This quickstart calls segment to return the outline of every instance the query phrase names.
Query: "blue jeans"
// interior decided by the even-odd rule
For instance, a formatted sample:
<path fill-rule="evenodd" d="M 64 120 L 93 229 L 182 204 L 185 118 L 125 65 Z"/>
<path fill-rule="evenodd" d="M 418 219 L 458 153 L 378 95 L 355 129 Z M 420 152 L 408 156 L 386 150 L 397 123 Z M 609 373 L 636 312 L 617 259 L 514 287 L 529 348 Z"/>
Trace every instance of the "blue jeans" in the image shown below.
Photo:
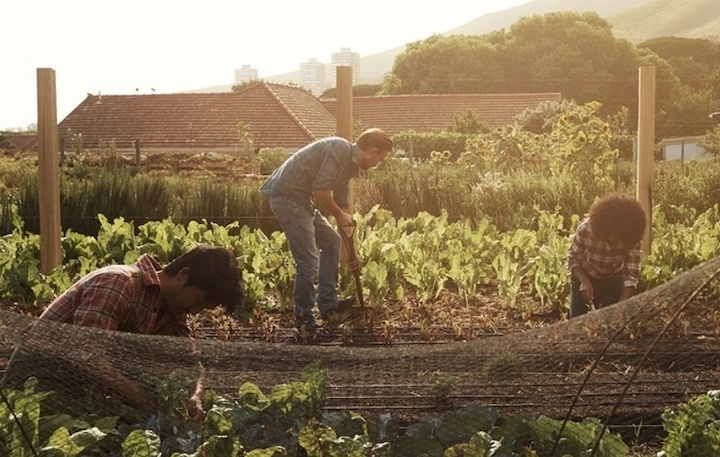
<path fill-rule="evenodd" d="M 341 246 L 340 236 L 319 211 L 307 208 L 288 198 L 277 196 L 270 199 L 269 204 L 287 238 L 290 249 L 296 264 L 296 273 L 293 291 L 293 299 L 294 303 L 293 316 L 297 325 L 313 326 L 315 322 L 312 311 L 316 300 L 321 314 L 325 314 L 335 308 L 338 302 L 337 287 Z M 317 294 L 314 286 L 317 281 Z"/>

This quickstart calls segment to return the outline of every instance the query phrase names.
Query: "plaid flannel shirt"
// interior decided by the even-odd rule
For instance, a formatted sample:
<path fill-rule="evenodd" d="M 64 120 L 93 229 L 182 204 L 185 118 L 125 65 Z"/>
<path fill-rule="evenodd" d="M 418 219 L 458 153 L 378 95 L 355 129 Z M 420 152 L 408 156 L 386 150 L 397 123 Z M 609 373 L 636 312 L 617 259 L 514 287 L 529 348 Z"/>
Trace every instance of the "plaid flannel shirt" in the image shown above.
<path fill-rule="evenodd" d="M 589 220 L 585 219 L 579 225 L 572 241 L 568 258 L 567 266 L 570 271 L 576 267 L 582 268 L 589 276 L 600 279 L 606 279 L 622 272 L 624 287 L 636 287 L 639 280 L 639 274 L 641 251 L 639 245 L 629 249 L 620 242 L 611 244 L 593 237 L 590 230 Z"/>
<path fill-rule="evenodd" d="M 171 334 L 189 337 L 190 333 L 186 313 L 174 316 L 161 312 L 163 303 L 158 275 L 161 266 L 149 255 L 145 254 L 133 265 L 112 265 L 101 268 L 83 277 L 57 298 L 45 310 L 39 318 L 95 328 L 146 334 Z"/>

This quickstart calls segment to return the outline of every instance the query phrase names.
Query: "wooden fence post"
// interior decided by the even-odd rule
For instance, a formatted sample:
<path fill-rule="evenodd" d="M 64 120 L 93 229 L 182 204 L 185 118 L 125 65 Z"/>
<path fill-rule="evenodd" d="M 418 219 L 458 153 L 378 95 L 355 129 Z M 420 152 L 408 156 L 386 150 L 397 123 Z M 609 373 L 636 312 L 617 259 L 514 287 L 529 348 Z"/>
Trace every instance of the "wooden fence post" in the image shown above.
<path fill-rule="evenodd" d="M 655 106 L 655 66 L 644 66 L 639 68 L 638 127 L 637 185 L 636 197 L 645 211 L 647 218 L 647 225 L 641 245 L 642 250 L 646 255 L 650 253 L 652 241 L 651 237 L 653 200 L 652 199 L 654 152 Z"/>
<path fill-rule="evenodd" d="M 348 66 L 336 66 L 337 96 L 337 103 L 336 126 L 337 135 L 353 142 L 353 103 L 352 80 L 352 67 Z"/>
<path fill-rule="evenodd" d="M 131 141 L 135 151 L 135 163 L 137 167 L 140 167 L 141 163 L 140 141 L 140 140 L 136 139 Z"/>
<path fill-rule="evenodd" d="M 61 264 L 61 229 L 59 183 L 59 161 L 55 70 L 47 68 L 37 68 L 38 133 L 38 169 L 40 238 L 41 270 L 43 274 L 50 274 L 55 267 Z"/>
<path fill-rule="evenodd" d="M 348 66 L 338 66 L 336 69 L 336 74 L 337 88 L 336 86 L 337 98 L 336 129 L 337 135 L 353 142 L 353 103 L 352 80 L 352 67 Z M 348 210 L 352 215 L 353 207 L 353 194 L 351 185 L 348 196 Z M 348 255 L 347 248 L 343 242 L 341 250 L 341 259 L 344 263 Z"/>

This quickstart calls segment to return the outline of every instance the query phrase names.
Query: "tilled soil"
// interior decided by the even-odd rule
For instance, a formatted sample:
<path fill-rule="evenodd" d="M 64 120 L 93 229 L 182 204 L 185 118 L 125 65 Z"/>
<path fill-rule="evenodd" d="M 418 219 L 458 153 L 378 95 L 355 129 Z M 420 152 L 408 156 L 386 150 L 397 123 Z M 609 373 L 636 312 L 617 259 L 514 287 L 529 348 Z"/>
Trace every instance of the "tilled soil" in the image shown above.
<path fill-rule="evenodd" d="M 247 342 L 231 346 L 242 353 L 220 355 L 212 349 L 214 359 L 205 361 L 208 372 L 207 387 L 229 394 L 233 394 L 243 382 L 250 381 L 265 388 L 299 379 L 302 368 L 318 361 L 327 378 L 326 410 L 355 411 L 370 419 L 389 412 L 401 427 L 428 416 L 437 416 L 466 405 L 477 404 L 497 409 L 503 418 L 521 411 L 561 419 L 581 420 L 587 417 L 597 417 L 627 441 L 658 442 L 662 439 L 661 415 L 664 410 L 720 386 L 720 340 L 710 335 L 689 335 L 656 344 L 649 353 L 647 343 L 625 342 L 610 345 L 603 355 L 604 344 L 589 342 L 556 343 L 522 335 L 504 334 L 468 342 L 447 341 L 421 344 L 415 341 L 360 345 L 346 342 L 341 333 L 324 335 L 319 344 L 309 345 L 289 340 L 274 344 Z"/>

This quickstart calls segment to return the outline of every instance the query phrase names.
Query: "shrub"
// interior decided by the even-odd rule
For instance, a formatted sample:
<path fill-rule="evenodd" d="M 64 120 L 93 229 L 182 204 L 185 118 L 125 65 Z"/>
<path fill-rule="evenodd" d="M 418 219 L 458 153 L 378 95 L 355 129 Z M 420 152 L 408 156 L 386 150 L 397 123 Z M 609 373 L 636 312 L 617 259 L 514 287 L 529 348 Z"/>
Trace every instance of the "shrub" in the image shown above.
<path fill-rule="evenodd" d="M 262 148 L 257 155 L 257 161 L 259 165 L 259 170 L 260 174 L 266 175 L 270 174 L 284 162 L 291 154 L 284 148 Z"/>

